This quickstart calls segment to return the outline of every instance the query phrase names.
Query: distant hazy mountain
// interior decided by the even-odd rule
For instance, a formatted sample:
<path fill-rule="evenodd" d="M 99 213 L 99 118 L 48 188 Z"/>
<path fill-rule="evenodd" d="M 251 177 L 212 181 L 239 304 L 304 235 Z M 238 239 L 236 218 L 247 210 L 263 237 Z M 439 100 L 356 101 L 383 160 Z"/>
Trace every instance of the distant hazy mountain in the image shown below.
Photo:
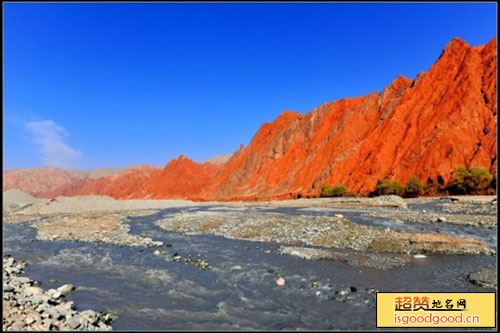
<path fill-rule="evenodd" d="M 233 154 L 226 154 L 222 155 L 217 155 L 203 162 L 204 163 L 209 162 L 207 163 L 216 164 L 225 164 L 231 158 Z"/>

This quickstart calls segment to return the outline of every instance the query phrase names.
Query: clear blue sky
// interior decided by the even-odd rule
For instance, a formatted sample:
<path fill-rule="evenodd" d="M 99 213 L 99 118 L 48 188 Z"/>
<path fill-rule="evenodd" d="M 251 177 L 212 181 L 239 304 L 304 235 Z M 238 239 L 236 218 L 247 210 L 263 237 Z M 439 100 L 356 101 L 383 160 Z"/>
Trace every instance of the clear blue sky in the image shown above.
<path fill-rule="evenodd" d="M 474 46 L 486 43 L 496 36 L 496 3 L 369 4 L 313 3 L 143 3 L 65 3 L 4 3 L 4 170 L 53 164 L 69 168 L 86 169 L 144 164 L 162 165 L 181 154 L 200 162 L 217 154 L 232 153 L 242 143 L 246 146 L 263 122 L 272 121 L 285 109 L 305 113 L 327 101 L 379 92 L 399 74 L 413 79 L 418 72 L 428 70 L 448 41 L 457 36 Z"/>

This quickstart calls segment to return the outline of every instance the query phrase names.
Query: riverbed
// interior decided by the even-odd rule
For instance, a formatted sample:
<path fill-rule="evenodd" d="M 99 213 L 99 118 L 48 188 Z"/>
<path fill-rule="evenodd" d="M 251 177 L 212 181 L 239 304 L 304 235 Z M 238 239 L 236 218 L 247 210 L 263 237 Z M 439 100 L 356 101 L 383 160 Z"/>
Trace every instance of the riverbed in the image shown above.
<path fill-rule="evenodd" d="M 359 224 L 415 231 L 435 232 L 436 226 L 423 223 L 419 225 L 397 222 L 390 219 L 371 217 L 362 209 L 345 207 L 322 209 L 306 207 L 241 207 L 218 205 L 196 206 L 166 208 L 149 215 L 127 217 L 124 221 L 131 235 L 148 238 L 163 243 L 162 247 L 136 247 L 98 242 L 50 241 L 36 240 L 37 233 L 32 220 L 4 225 L 4 253 L 27 262 L 26 275 L 41 282 L 43 288 L 54 288 L 69 283 L 78 287 L 67 298 L 74 301 L 76 308 L 110 312 L 118 316 L 112 328 L 127 330 L 149 330 L 292 329 L 337 330 L 354 329 L 375 329 L 375 297 L 377 291 L 493 291 L 470 282 L 466 276 L 482 269 L 496 269 L 496 255 L 464 255 L 428 254 L 423 258 L 415 258 L 413 254 L 396 254 L 406 260 L 407 264 L 389 269 L 378 269 L 356 265 L 335 259 L 311 260 L 280 254 L 280 243 L 228 238 L 213 234 L 192 234 L 167 230 L 158 226 L 155 222 L 181 214 L 201 215 L 217 212 L 223 215 L 242 213 L 251 216 L 261 212 L 294 216 L 329 216 L 340 214 Z M 483 241 L 496 251 L 496 229 L 489 229 L 478 226 L 446 224 L 440 227 L 443 233 L 453 234 L 458 237 L 469 237 Z M 287 283 L 279 287 L 275 281 L 282 276 Z M 204 261 L 209 265 L 205 270 L 195 263 Z M 336 249 L 352 253 L 353 249 Z M 414 208 L 421 210 L 427 206 L 418 206 Z"/>

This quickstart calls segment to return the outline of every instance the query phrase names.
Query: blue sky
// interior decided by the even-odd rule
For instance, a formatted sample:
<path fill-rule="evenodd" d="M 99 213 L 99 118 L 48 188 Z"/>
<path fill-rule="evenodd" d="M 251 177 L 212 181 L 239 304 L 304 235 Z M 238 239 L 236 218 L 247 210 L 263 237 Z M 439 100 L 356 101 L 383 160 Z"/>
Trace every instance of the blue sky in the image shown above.
<path fill-rule="evenodd" d="M 85 170 L 103 167 L 116 167 L 143 164 L 162 165 L 181 154 L 200 162 L 217 154 L 232 153 L 243 143 L 246 147 L 262 123 L 274 120 L 285 109 L 305 113 L 327 101 L 379 92 L 399 74 L 412 78 L 432 65 L 448 41 L 457 36 L 474 46 L 486 43 L 496 36 L 496 3 L 364 3 L 203 3 L 4 3 L 4 94 L 3 117 L 4 170 L 49 165 Z"/>

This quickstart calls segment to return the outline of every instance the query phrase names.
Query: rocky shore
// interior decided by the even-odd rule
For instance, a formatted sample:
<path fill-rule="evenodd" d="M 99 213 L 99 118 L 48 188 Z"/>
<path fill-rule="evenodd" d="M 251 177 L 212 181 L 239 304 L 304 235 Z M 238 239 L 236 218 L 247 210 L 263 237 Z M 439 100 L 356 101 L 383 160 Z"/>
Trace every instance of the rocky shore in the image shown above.
<path fill-rule="evenodd" d="M 279 249 L 279 253 L 285 255 L 290 255 L 305 259 L 312 260 L 325 259 L 343 262 L 355 266 L 386 270 L 405 266 L 410 263 L 410 256 L 405 255 L 374 253 L 357 253 L 353 251 L 342 251 L 326 248 L 315 248 L 295 246 L 281 246 Z"/>
<path fill-rule="evenodd" d="M 496 289 L 497 287 L 497 273 L 495 270 L 489 269 L 483 269 L 468 276 L 469 281 L 483 287 L 488 288 Z"/>
<path fill-rule="evenodd" d="M 40 199 L 32 197 L 18 190 L 9 190 L 4 193 L 3 208 L 3 214 L 8 217 L 12 215 L 39 215 L 62 214 L 79 214 L 93 212 L 99 212 L 103 213 L 132 211 L 143 210 L 154 210 L 175 207 L 195 206 L 200 204 L 185 200 L 116 200 L 107 196 L 98 196 L 94 195 L 74 197 L 59 197 L 51 199 Z"/>
<path fill-rule="evenodd" d="M 291 215 L 278 213 L 256 212 L 250 214 L 232 211 L 223 213 L 215 212 L 179 213 L 154 222 L 157 226 L 166 230 L 194 234 L 212 234 L 234 239 L 251 240 L 263 242 L 274 242 L 282 244 L 295 244 L 372 252 L 382 252 L 412 254 L 484 254 L 491 255 L 496 253 L 486 243 L 470 238 L 458 238 L 436 233 L 416 233 L 397 230 L 389 228 L 372 227 L 355 223 L 339 214 L 332 216 Z"/>
<path fill-rule="evenodd" d="M 380 212 L 369 213 L 364 216 L 384 218 L 390 219 L 396 222 L 434 224 L 450 224 L 466 226 L 484 227 L 491 229 L 496 228 L 497 224 L 497 220 L 495 215 L 480 215 L 476 213 L 471 213 L 467 215 L 430 213 L 425 211 L 405 211 L 399 212 Z M 456 211 L 461 208 L 455 207 Z"/>
<path fill-rule="evenodd" d="M 44 241 L 66 241 L 89 242 L 106 243 L 121 246 L 146 247 L 160 247 L 164 245 L 161 241 L 154 241 L 150 238 L 145 236 L 133 235 L 129 234 L 129 226 L 123 222 L 126 217 L 131 216 L 149 215 L 152 212 L 148 211 L 144 212 L 113 213 L 109 214 L 85 214 L 57 216 L 43 219 L 32 224 L 37 230 L 37 235 L 35 240 Z"/>
<path fill-rule="evenodd" d="M 497 208 L 497 202 L 496 197 L 492 198 L 491 197 L 467 198 L 462 198 L 461 200 L 452 197 L 447 200 L 446 199 L 442 200 L 445 201 L 440 205 L 443 212 L 450 213 L 460 213 L 470 215 L 495 215 Z"/>
<path fill-rule="evenodd" d="M 63 285 L 55 289 L 43 290 L 38 281 L 34 281 L 23 275 L 26 264 L 22 262 L 18 262 L 12 257 L 4 255 L 3 262 L 3 330 L 11 330 L 16 331 L 25 330 L 48 331 L 99 330 L 112 330 L 111 322 L 115 319 L 111 314 L 99 313 L 91 310 L 79 311 L 74 310 L 73 302 L 64 300 L 75 287 L 69 284 Z"/>

